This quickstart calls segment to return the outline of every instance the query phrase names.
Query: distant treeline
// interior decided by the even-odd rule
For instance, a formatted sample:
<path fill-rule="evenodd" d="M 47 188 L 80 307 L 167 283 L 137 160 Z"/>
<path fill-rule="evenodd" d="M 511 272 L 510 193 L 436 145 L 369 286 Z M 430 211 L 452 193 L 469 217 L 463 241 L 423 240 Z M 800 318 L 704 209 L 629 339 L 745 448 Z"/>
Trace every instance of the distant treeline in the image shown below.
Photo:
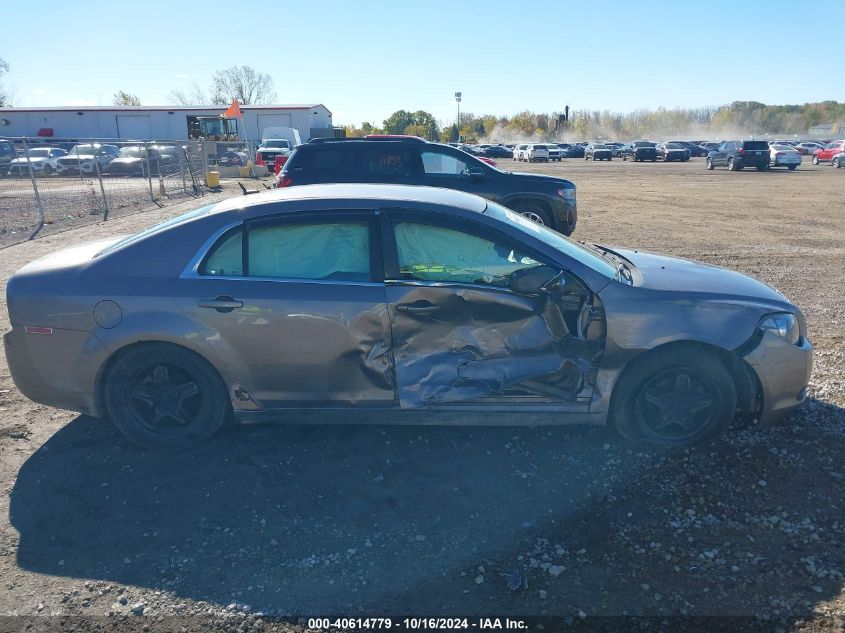
<path fill-rule="evenodd" d="M 809 128 L 822 123 L 841 123 L 845 129 L 845 104 L 834 101 L 778 106 L 751 101 L 737 101 L 725 106 L 688 109 L 644 109 L 626 113 L 615 113 L 608 111 L 572 111 L 568 122 L 558 126 L 558 112 L 549 114 L 524 111 L 512 116 L 477 115 L 461 112 L 460 126 L 456 123 L 445 125 L 438 123 L 429 112 L 398 110 L 379 127 L 366 122 L 361 127 L 347 126 L 347 136 L 361 136 L 374 133 L 411 134 L 443 142 L 454 142 L 460 139 L 533 140 L 570 139 L 581 140 L 600 138 L 615 139 L 686 137 L 712 138 L 752 134 L 793 135 L 806 135 Z"/>

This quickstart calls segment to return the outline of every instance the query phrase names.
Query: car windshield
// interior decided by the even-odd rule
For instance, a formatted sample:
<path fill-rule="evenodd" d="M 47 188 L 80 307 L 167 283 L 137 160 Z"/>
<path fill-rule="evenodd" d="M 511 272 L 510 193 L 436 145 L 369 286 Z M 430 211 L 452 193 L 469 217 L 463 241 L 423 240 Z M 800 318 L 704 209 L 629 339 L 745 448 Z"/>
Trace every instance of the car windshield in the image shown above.
<path fill-rule="evenodd" d="M 43 157 L 49 157 L 50 153 L 50 148 L 35 148 L 28 150 L 27 154 L 30 158 Z"/>
<path fill-rule="evenodd" d="M 96 146 L 89 144 L 84 144 L 82 145 L 77 145 L 72 148 L 69 153 L 74 155 L 77 154 L 83 155 L 86 154 L 88 155 L 95 154 L 97 149 Z"/>
<path fill-rule="evenodd" d="M 284 139 L 264 139 L 261 143 L 261 147 L 289 148 L 290 146 L 288 141 Z"/>
<path fill-rule="evenodd" d="M 596 150 L 604 150 L 609 149 L 611 148 L 607 145 L 601 144 L 597 144 L 592 147 Z"/>
<path fill-rule="evenodd" d="M 665 146 L 668 149 L 685 149 L 684 146 L 678 143 L 674 143 L 670 142 L 671 143 L 666 143 Z"/>
<path fill-rule="evenodd" d="M 649 142 L 635 142 L 633 147 L 655 147 L 655 143 Z"/>
<path fill-rule="evenodd" d="M 125 147 L 120 149 L 119 156 L 122 158 L 143 158 L 145 155 L 145 150 L 139 147 Z"/>
<path fill-rule="evenodd" d="M 788 145 L 780 144 L 781 145 L 777 145 L 771 146 L 777 151 L 795 151 L 794 148 Z"/>
<path fill-rule="evenodd" d="M 485 213 L 497 219 L 508 223 L 581 263 L 609 279 L 615 279 L 617 275 L 617 268 L 605 259 L 575 241 L 506 208 L 493 202 L 488 202 Z"/>
<path fill-rule="evenodd" d="M 126 237 L 98 252 L 94 257 L 98 257 L 112 252 L 177 225 L 208 213 L 216 204 L 210 204 L 185 213 Z"/>

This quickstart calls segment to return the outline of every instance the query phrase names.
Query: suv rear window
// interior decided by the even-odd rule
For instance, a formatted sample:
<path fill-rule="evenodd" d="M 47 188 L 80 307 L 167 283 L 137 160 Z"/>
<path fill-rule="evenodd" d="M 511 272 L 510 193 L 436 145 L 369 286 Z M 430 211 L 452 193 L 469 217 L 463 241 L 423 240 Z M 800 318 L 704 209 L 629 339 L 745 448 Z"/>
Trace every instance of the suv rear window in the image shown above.
<path fill-rule="evenodd" d="M 768 142 L 764 141 L 744 141 L 743 148 L 747 150 L 768 150 L 769 148 Z"/>
<path fill-rule="evenodd" d="M 332 171 L 339 170 L 343 162 L 344 154 L 343 149 L 334 147 L 322 147 L 315 150 L 298 153 L 299 160 L 308 168 L 319 171 Z"/>

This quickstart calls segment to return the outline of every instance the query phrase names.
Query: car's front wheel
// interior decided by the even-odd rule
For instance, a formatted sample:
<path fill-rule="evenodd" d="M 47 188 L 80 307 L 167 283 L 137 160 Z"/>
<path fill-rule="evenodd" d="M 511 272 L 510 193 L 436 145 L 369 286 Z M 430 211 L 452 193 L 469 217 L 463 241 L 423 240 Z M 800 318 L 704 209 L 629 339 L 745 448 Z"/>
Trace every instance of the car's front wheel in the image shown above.
<path fill-rule="evenodd" d="M 841 159 L 838 157 L 834 157 L 832 161 L 832 166 L 835 168 L 841 168 Z M 796 167 L 794 166 L 790 166 L 790 169 L 794 169 Z"/>
<path fill-rule="evenodd" d="M 128 439 L 144 447 L 160 450 L 184 450 L 202 443 L 218 432 L 230 415 L 231 406 L 225 385 L 213 367 L 194 352 L 178 346 L 165 343 L 147 343 L 128 350 L 116 359 L 106 375 L 104 387 L 105 408 L 115 427 Z"/>
<path fill-rule="evenodd" d="M 814 155 L 812 159 L 812 164 L 815 165 L 819 165 L 819 157 Z"/>
<path fill-rule="evenodd" d="M 716 356 L 708 351 L 686 347 L 676 347 L 650 353 L 627 370 L 613 392 L 612 420 L 618 432 L 629 440 L 673 446 L 687 446 L 711 437 L 725 429 L 733 419 L 737 403 L 736 387 L 729 372 Z"/>
<path fill-rule="evenodd" d="M 706 160 L 706 169 L 709 170 L 713 170 L 714 168 L 713 160 L 709 157 Z"/>

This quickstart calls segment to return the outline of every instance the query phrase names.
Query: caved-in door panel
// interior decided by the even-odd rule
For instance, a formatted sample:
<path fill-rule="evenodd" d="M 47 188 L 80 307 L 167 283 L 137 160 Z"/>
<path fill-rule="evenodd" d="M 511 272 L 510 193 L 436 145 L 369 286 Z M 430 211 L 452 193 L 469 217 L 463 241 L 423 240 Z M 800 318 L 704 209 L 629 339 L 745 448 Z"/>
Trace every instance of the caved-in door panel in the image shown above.
<path fill-rule="evenodd" d="M 585 342 L 572 335 L 557 301 L 550 295 L 525 296 L 503 290 L 453 285 L 388 283 L 386 290 L 392 329 L 395 367 L 400 404 L 407 409 L 493 397 L 534 397 L 547 402 L 574 403 L 585 376 L 591 373 L 590 350 Z"/>

